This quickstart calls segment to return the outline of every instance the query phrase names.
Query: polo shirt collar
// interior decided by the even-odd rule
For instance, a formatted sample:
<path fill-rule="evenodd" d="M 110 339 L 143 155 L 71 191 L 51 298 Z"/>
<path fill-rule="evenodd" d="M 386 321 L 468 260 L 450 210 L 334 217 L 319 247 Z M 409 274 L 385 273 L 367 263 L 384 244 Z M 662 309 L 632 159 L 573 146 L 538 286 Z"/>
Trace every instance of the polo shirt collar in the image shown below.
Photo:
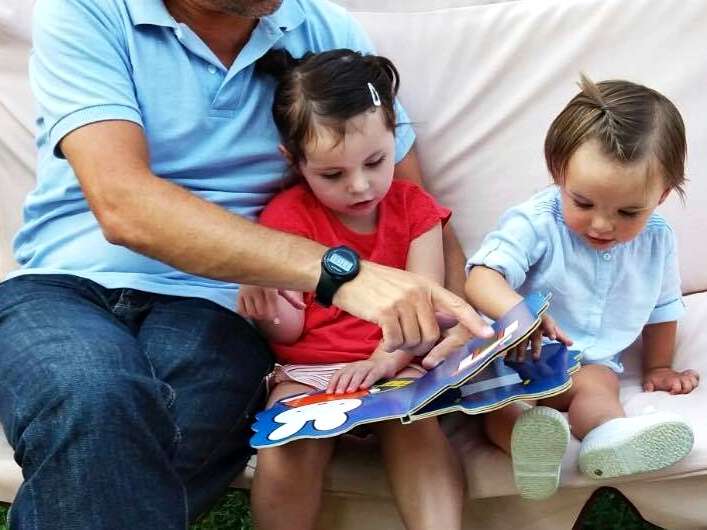
<path fill-rule="evenodd" d="M 134 26 L 143 25 L 152 25 L 168 27 L 178 27 L 176 22 L 161 0 L 125 0 L 129 12 Z M 305 14 L 298 0 L 283 0 L 281 6 L 272 14 L 261 19 L 269 26 L 273 28 L 278 28 L 282 31 L 290 31 L 304 22 Z"/>
<path fill-rule="evenodd" d="M 292 30 L 304 22 L 305 18 L 304 12 L 299 0 L 283 0 L 281 6 L 272 14 L 262 18 L 266 23 L 272 27 L 277 27 L 283 32 Z"/>
<path fill-rule="evenodd" d="M 177 27 L 177 23 L 165 6 L 162 0 L 125 0 L 126 5 L 131 17 L 134 26 L 143 25 L 151 25 L 175 28 Z"/>

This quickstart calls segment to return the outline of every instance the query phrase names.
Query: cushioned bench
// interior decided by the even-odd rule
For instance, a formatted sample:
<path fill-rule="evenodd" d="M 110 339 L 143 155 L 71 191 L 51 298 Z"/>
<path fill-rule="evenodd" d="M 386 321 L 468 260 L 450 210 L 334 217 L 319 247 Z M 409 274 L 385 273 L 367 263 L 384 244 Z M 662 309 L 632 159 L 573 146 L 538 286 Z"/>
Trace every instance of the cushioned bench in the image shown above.
<path fill-rule="evenodd" d="M 707 220 L 707 129 L 704 124 L 707 105 L 704 25 L 707 20 L 707 2 L 701 0 L 523 0 L 500 2 L 460 0 L 340 0 L 351 7 L 380 50 L 398 63 L 402 77 L 401 97 L 418 131 L 418 151 L 430 190 L 454 211 L 453 223 L 467 252 L 471 252 L 505 209 L 550 182 L 542 158 L 543 136 L 552 118 L 577 89 L 575 83 L 581 70 L 596 80 L 620 77 L 646 83 L 675 100 L 686 121 L 689 144 L 687 202 L 684 207 L 674 196 L 661 209 L 678 233 L 687 315 L 681 320 L 675 366 L 707 372 L 707 245 L 703 244 Z M 570 529 L 590 493 L 600 485 L 611 484 L 619 488 L 651 522 L 672 529 L 707 529 L 707 421 L 707 384 L 686 396 L 641 392 L 638 346 L 626 354 L 627 371 L 622 380 L 622 399 L 630 415 L 657 410 L 675 410 L 685 415 L 695 428 L 695 448 L 685 460 L 660 472 L 608 481 L 592 481 L 576 471 L 578 442 L 573 439 L 565 459 L 560 491 L 542 503 L 522 501 L 515 492 L 509 459 L 482 439 L 477 419 L 456 414 L 445 419 L 445 427 L 462 457 L 469 485 L 465 519 L 466 528 L 548 530 Z M 26 0 L 10 0 L 10 7 L 0 7 L 0 239 L 0 263 L 4 271 L 13 266 L 8 241 L 18 225 L 21 198 L 32 183 L 32 105 L 24 72 L 29 45 L 16 34 L 26 34 Z M 376 452 L 372 444 L 342 443 L 327 481 L 321 529 L 401 528 Z M 0 500 L 11 501 L 22 478 L 5 440 L 0 441 Z M 248 487 L 255 459 L 235 485 Z"/>

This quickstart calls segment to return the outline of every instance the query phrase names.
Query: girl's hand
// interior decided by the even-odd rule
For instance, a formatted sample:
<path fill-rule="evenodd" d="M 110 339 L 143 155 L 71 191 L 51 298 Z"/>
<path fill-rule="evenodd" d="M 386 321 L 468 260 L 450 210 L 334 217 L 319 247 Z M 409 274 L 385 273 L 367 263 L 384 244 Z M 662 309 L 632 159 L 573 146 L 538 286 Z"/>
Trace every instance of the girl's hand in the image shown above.
<path fill-rule="evenodd" d="M 348 364 L 333 375 L 326 390 L 327 393 L 342 394 L 368 388 L 380 379 L 394 376 L 397 372 L 397 363 L 393 358 L 383 359 L 370 359 L 355 362 Z"/>
<path fill-rule="evenodd" d="M 542 346 L 542 337 L 545 336 L 560 342 L 566 346 L 571 346 L 573 342 L 561 329 L 549 315 L 542 315 L 541 324 L 530 336 L 528 342 L 524 341 L 515 348 L 507 353 L 507 357 L 511 360 L 519 362 L 523 362 L 526 356 L 528 343 L 529 341 L 531 348 L 531 355 L 534 360 L 539 360 Z"/>
<path fill-rule="evenodd" d="M 296 296 L 294 292 L 261 287 L 252 285 L 241 285 L 237 302 L 237 312 L 245 317 L 257 320 L 269 320 L 276 324 L 280 323 L 279 322 L 277 307 L 277 298 L 280 296 L 296 309 L 301 310 L 305 308 L 304 302 Z"/>
<path fill-rule="evenodd" d="M 659 391 L 666 391 L 672 394 L 687 394 L 699 386 L 700 375 L 695 371 L 689 369 L 681 372 L 677 372 L 671 368 L 667 367 L 658 367 L 647 370 L 643 377 L 643 387 L 646 392 Z"/>

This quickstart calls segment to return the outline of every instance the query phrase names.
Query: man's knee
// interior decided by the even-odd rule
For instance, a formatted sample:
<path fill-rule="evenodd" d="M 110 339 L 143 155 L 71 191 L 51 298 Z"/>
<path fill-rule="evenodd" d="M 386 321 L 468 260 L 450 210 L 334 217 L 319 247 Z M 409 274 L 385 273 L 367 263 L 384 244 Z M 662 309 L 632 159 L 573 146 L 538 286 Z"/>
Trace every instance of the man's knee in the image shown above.
<path fill-rule="evenodd" d="M 173 397 L 169 387 L 148 377 L 133 375 L 114 370 L 91 370 L 90 366 L 82 370 L 54 370 L 47 366 L 41 372 L 42 378 L 36 381 L 36 387 L 16 394 L 10 405 L 13 409 L 3 413 L 3 421 L 7 418 L 8 439 L 15 448 L 23 442 L 39 439 L 79 439 L 89 434 L 94 438 L 106 435 L 119 436 L 123 433 L 129 436 L 137 429 L 151 429 L 167 443 L 174 437 L 174 430 L 167 411 Z"/>

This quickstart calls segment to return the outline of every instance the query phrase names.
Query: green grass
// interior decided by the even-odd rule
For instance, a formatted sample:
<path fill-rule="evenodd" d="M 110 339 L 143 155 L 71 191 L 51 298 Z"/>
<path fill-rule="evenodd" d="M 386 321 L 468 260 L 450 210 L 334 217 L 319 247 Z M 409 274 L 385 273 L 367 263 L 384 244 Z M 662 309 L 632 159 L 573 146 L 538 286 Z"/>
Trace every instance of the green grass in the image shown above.
<path fill-rule="evenodd" d="M 598 494 L 591 510 L 586 516 L 581 530 L 661 530 L 656 526 L 642 521 L 615 490 L 607 489 Z M 191 526 L 191 530 L 252 530 L 247 492 L 240 490 L 233 490 L 226 495 L 219 504 L 195 524 Z M 8 507 L 0 503 L 0 530 L 7 530 L 5 519 Z"/>

